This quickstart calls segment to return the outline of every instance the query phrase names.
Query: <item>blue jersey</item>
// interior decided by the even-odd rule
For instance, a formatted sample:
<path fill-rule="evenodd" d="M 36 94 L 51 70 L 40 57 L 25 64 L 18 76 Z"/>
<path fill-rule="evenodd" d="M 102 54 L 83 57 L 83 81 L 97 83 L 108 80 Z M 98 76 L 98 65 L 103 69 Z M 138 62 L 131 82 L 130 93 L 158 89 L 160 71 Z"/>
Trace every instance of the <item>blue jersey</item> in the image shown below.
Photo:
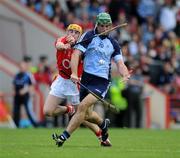
<path fill-rule="evenodd" d="M 111 66 L 111 59 L 112 59 L 116 62 L 119 60 L 123 60 L 122 53 L 119 45 L 117 41 L 108 36 L 97 36 L 81 44 L 76 45 L 75 48 L 79 50 L 83 53 L 84 59 L 84 71 L 90 74 L 92 74 L 109 80 L 110 76 Z M 83 41 L 96 34 L 94 29 L 91 31 L 87 32 L 82 35 L 80 40 L 78 42 Z"/>
<path fill-rule="evenodd" d="M 19 95 L 19 91 L 25 87 L 25 86 L 29 86 L 33 84 L 33 81 L 30 74 L 25 72 L 21 72 L 17 74 L 16 75 L 13 81 L 14 88 L 15 86 L 16 95 Z"/>

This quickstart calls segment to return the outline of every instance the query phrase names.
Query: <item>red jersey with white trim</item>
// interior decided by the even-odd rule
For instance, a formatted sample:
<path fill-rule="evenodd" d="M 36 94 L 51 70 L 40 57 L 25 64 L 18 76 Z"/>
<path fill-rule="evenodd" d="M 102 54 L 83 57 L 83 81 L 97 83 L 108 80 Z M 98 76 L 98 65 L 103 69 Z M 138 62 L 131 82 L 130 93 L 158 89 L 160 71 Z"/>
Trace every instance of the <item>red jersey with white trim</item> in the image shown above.
<path fill-rule="evenodd" d="M 60 76 L 66 79 L 69 79 L 69 77 L 62 72 L 64 72 L 70 76 L 71 74 L 71 68 L 70 66 L 71 56 L 73 52 L 73 48 L 65 50 L 57 50 L 56 54 L 57 66 L 59 73 Z M 78 67 L 78 77 L 81 77 L 83 69 L 83 64 L 82 60 L 81 60 Z M 67 37 L 60 37 L 62 38 L 58 38 L 55 43 L 55 46 L 57 42 L 61 42 L 65 44 L 67 43 L 66 38 Z"/>

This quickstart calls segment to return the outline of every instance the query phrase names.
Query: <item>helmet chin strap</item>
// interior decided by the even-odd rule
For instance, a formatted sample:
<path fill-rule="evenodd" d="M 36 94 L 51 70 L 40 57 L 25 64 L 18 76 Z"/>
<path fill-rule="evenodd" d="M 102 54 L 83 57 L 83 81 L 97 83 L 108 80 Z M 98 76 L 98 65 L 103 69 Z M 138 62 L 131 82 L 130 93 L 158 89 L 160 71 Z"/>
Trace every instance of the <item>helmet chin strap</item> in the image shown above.
<path fill-rule="evenodd" d="M 95 31 L 97 29 L 97 25 L 98 25 L 96 22 L 94 29 Z"/>

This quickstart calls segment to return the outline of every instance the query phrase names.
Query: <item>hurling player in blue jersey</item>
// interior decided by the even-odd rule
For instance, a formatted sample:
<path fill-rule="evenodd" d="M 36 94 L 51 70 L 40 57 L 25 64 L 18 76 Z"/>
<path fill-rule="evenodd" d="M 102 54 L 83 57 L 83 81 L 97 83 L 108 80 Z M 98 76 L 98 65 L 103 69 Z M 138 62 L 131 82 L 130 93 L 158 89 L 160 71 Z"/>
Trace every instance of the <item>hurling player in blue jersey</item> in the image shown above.
<path fill-rule="evenodd" d="M 112 27 L 112 22 L 111 18 L 109 14 L 104 12 L 97 15 L 96 21 L 96 25 L 94 29 L 83 34 L 80 40 L 81 41 L 87 40 L 86 41 L 76 45 L 74 52 L 71 59 L 71 71 L 72 69 L 71 79 L 75 82 L 79 81 L 78 74 L 77 76 L 78 64 L 81 56 L 83 55 L 84 59 L 84 69 L 83 74 L 81 79 L 81 83 L 87 87 L 90 90 L 99 96 L 99 97 L 104 98 L 107 92 L 110 85 L 110 80 L 111 60 L 114 60 L 117 66 L 119 74 L 121 75 L 124 81 L 126 81 L 130 78 L 130 74 L 128 70 L 123 61 L 122 53 L 119 45 L 117 41 L 112 38 L 107 34 L 99 36 L 94 36 L 95 35 L 104 32 Z M 81 86 L 80 89 L 80 98 L 81 102 L 75 115 L 73 116 L 66 129 L 58 138 L 56 142 L 58 146 L 62 146 L 62 145 L 70 136 L 81 124 L 85 120 L 87 120 L 98 125 L 102 131 L 102 142 L 106 142 L 108 139 L 108 128 L 109 120 L 107 119 L 103 120 L 95 111 L 91 111 L 89 110 L 92 105 L 97 102 L 98 99 Z M 93 36 L 94 38 L 88 39 Z M 109 143 L 107 146 L 111 146 Z M 103 146 L 107 145 L 101 144 Z"/>

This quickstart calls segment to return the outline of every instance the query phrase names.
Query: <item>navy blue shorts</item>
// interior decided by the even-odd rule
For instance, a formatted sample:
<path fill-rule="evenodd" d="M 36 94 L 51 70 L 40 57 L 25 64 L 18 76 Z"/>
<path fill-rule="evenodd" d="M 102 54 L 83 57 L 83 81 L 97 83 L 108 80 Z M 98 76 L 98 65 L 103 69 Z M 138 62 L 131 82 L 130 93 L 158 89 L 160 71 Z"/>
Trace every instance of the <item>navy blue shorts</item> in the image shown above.
<path fill-rule="evenodd" d="M 110 81 L 104 78 L 100 77 L 84 72 L 83 73 L 81 80 L 81 83 L 85 86 L 90 90 L 100 97 L 103 98 L 104 98 L 110 86 Z M 80 101 L 81 101 L 89 94 L 88 90 L 81 86 L 80 87 Z"/>

